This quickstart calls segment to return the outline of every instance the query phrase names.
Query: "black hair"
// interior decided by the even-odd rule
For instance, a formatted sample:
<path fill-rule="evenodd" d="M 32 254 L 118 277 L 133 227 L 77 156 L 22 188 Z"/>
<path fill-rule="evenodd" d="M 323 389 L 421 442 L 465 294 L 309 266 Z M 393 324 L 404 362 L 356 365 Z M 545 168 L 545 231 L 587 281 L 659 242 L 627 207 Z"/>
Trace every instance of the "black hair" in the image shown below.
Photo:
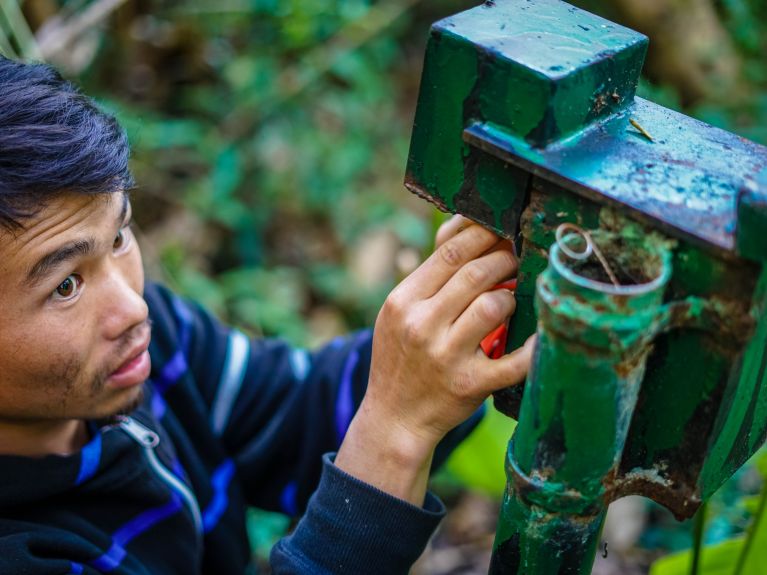
<path fill-rule="evenodd" d="M 20 63 L 0 56 L 0 228 L 9 229 L 23 227 L 23 221 L 35 215 L 51 199 L 65 192 L 92 194 L 112 193 L 132 188 L 134 182 L 128 166 L 129 146 L 126 134 L 114 117 L 98 109 L 94 102 L 48 65 Z"/>

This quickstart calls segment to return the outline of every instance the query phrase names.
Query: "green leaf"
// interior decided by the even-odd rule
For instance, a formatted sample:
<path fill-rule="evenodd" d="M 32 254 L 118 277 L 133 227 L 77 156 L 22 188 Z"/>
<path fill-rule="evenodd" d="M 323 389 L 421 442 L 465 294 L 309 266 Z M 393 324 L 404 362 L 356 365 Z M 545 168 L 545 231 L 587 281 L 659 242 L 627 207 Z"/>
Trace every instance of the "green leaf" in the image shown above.
<path fill-rule="evenodd" d="M 753 460 L 757 469 L 763 478 L 767 479 L 767 449 L 762 448 L 754 457 Z"/>
<path fill-rule="evenodd" d="M 705 547 L 702 553 L 702 560 L 698 575 L 731 575 L 743 545 L 743 538 L 729 540 L 717 545 Z M 692 551 L 686 551 L 664 557 L 654 563 L 650 571 L 650 575 L 689 575 L 692 561 Z M 745 571 L 744 573 L 755 575 L 760 571 Z"/>
<path fill-rule="evenodd" d="M 739 566 L 741 569 L 737 571 L 737 575 L 749 575 L 752 573 L 763 573 L 767 562 L 767 519 L 765 519 L 765 503 L 767 503 L 767 482 L 762 487 L 761 499 L 754 518 L 754 523 L 750 528 L 747 534 L 745 542 L 745 552 L 748 555 L 739 558 Z"/>

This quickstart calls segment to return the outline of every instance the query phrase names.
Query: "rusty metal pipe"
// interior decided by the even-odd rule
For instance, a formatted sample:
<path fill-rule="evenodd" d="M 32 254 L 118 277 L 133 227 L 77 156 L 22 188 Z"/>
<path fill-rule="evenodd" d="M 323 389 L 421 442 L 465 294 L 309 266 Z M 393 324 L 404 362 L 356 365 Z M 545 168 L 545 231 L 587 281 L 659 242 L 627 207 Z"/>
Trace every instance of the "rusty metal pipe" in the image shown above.
<path fill-rule="evenodd" d="M 593 237 L 621 280 L 621 285 L 614 286 L 601 276 L 598 262 L 573 260 L 555 243 L 550 251 L 548 268 L 537 279 L 538 342 L 521 409 L 519 423 L 507 452 L 507 491 L 503 502 L 490 574 L 589 574 L 606 509 L 606 489 L 619 464 L 653 338 L 667 325 L 668 310 L 663 304 L 663 292 L 671 274 L 670 253 L 665 243 L 653 237 L 628 237 L 595 231 Z"/>

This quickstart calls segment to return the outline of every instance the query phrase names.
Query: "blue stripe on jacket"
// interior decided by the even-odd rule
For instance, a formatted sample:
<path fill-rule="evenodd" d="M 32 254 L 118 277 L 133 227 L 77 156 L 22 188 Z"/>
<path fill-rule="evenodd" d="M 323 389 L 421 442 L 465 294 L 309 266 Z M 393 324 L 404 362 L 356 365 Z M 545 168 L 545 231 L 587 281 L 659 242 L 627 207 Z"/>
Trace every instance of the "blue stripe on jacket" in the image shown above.
<path fill-rule="evenodd" d="M 113 542 L 108 551 L 96 559 L 90 562 L 91 566 L 103 572 L 110 572 L 119 566 L 126 554 L 125 546 L 135 537 L 145 532 L 159 522 L 173 515 L 182 509 L 182 500 L 174 491 L 169 502 L 159 507 L 151 508 L 133 518 L 115 532 L 112 537 Z"/>
<path fill-rule="evenodd" d="M 96 472 L 98 468 L 101 456 L 102 444 L 102 439 L 100 431 L 94 427 L 94 436 L 83 448 L 81 452 L 81 459 L 79 472 L 74 485 L 80 485 L 92 477 Z"/>
<path fill-rule="evenodd" d="M 213 498 L 203 512 L 203 524 L 204 532 L 207 533 L 214 529 L 227 508 L 229 503 L 227 492 L 230 484 L 235 472 L 235 466 L 232 460 L 228 459 L 217 468 L 212 475 L 211 482 L 214 492 Z"/>

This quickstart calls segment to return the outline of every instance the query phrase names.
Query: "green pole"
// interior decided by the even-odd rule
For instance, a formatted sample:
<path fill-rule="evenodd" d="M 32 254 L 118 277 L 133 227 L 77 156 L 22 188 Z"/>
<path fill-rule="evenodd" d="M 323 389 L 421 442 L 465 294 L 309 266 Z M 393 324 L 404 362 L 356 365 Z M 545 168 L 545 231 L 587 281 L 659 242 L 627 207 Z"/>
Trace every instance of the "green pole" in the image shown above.
<path fill-rule="evenodd" d="M 519 423 L 507 450 L 507 482 L 490 570 L 490 574 L 569 575 L 590 574 L 606 510 L 606 485 L 617 471 L 653 337 L 662 328 L 664 313 L 662 302 L 664 289 L 671 272 L 670 255 L 663 243 L 653 237 L 629 238 L 594 231 L 592 237 L 620 284 L 611 284 L 597 259 L 571 259 L 557 242 L 551 246 L 548 268 L 537 278 L 538 341 L 521 408 Z M 567 236 L 564 243 L 568 245 L 575 236 Z"/>

